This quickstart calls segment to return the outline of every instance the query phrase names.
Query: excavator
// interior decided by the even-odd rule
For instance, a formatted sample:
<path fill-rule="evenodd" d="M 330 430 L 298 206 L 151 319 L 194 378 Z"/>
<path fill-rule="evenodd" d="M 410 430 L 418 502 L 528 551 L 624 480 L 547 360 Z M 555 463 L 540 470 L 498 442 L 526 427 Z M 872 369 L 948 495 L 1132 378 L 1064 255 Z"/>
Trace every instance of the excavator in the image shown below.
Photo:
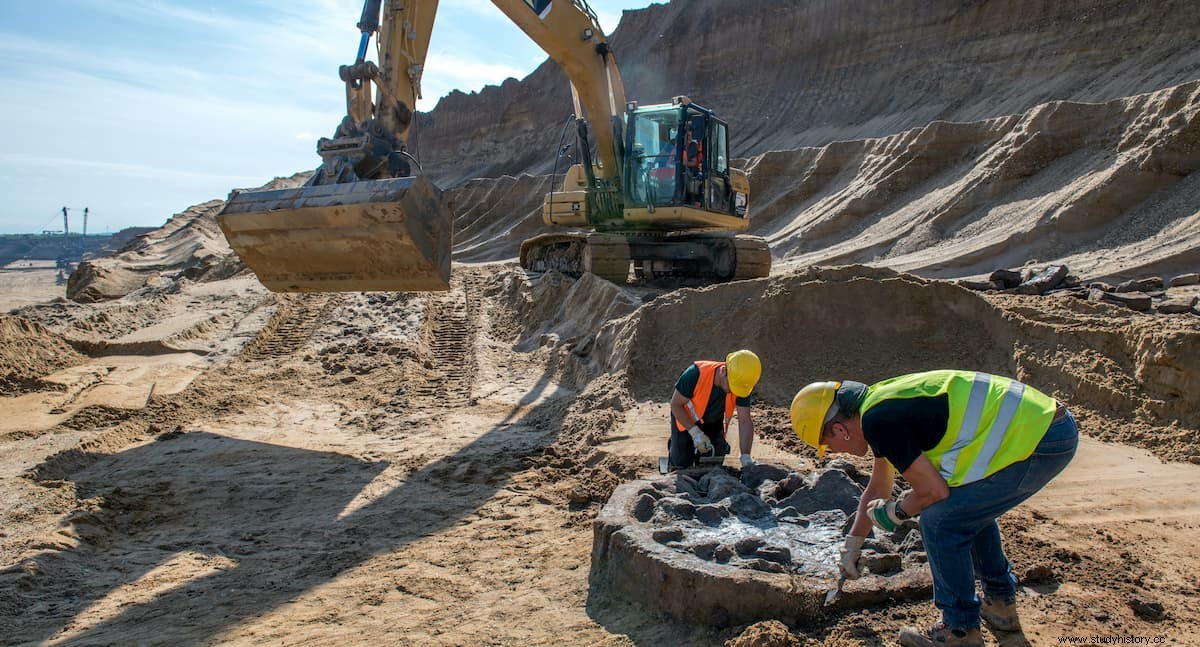
<path fill-rule="evenodd" d="M 638 278 L 681 277 L 713 282 L 768 276 L 772 257 L 765 239 L 737 233 L 749 227 L 749 183 L 746 173 L 730 165 L 728 124 L 684 95 L 663 104 L 641 106 L 626 99 L 615 57 L 595 14 L 584 0 L 491 0 L 494 4 L 562 68 L 571 83 L 578 162 L 565 169 L 561 188 L 546 195 L 541 209 L 544 223 L 569 230 L 542 234 L 521 243 L 521 267 L 534 272 L 555 270 L 577 276 L 587 271 L 619 284 Z M 437 0 L 366 0 L 358 27 L 361 33 L 355 64 L 339 68 L 346 87 L 347 114 L 332 137 L 317 142 L 322 164 L 304 186 L 290 189 L 233 192 L 217 220 L 231 247 L 267 288 L 279 292 L 384 291 L 432 291 L 449 289 L 453 216 L 438 187 L 421 173 L 420 163 L 406 148 L 438 5 Z M 377 33 L 375 62 L 368 59 L 371 37 Z"/>

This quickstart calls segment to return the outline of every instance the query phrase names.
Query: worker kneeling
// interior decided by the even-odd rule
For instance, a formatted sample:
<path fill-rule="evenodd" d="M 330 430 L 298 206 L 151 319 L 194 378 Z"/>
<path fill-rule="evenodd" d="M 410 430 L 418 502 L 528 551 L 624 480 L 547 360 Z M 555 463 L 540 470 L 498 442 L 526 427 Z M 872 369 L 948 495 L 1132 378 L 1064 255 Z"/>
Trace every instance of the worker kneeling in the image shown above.
<path fill-rule="evenodd" d="M 935 606 L 942 612 L 942 622 L 924 631 L 907 626 L 900 631 L 900 644 L 911 646 L 946 645 L 982 645 L 980 619 L 1001 631 L 1020 630 L 1015 606 L 1016 580 L 1002 546 L 997 518 L 1037 492 L 1066 467 L 1076 451 L 1079 430 L 1071 413 L 1055 399 L 1017 381 L 989 374 L 952 370 L 939 370 L 896 377 L 869 386 L 853 381 L 812 383 L 798 391 L 789 412 L 795 433 L 822 456 L 826 449 L 862 456 L 870 450 L 875 458 L 871 478 L 858 506 L 857 516 L 841 550 L 840 572 L 849 579 L 859 578 L 862 543 L 872 527 L 888 534 L 904 524 L 919 524 L 933 577 Z M 912 489 L 892 500 L 894 468 L 911 484 Z M 976 576 L 984 589 L 982 602 L 975 592 Z"/>
<path fill-rule="evenodd" d="M 676 383 L 670 406 L 671 433 L 668 442 L 669 463 L 672 470 L 694 466 L 701 459 L 721 460 L 731 450 L 726 438 L 727 429 L 736 412 L 738 423 L 742 467 L 752 464 L 751 453 L 754 432 L 750 414 L 751 394 L 761 375 L 761 363 L 757 355 L 748 350 L 739 350 L 729 354 L 724 362 L 710 361 L 696 361 L 683 371 Z"/>

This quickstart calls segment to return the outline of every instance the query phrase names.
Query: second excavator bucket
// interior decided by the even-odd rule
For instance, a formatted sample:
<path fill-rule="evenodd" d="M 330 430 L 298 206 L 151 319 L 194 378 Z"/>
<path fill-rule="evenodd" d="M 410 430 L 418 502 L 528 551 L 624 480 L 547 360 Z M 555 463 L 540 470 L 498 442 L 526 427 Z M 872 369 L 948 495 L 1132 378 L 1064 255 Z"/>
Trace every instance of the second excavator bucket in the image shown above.
<path fill-rule="evenodd" d="M 234 251 L 268 289 L 279 292 L 394 291 L 433 291 L 449 289 L 453 215 L 444 203 L 440 189 L 422 176 L 252 192 L 235 192 L 216 219 Z"/>

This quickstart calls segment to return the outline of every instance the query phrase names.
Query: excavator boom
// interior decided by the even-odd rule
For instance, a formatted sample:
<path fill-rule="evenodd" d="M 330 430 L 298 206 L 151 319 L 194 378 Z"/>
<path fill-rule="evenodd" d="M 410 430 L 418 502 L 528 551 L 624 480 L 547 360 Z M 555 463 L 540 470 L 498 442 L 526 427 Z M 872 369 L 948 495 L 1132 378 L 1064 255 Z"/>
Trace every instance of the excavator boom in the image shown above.
<path fill-rule="evenodd" d="M 441 190 L 422 175 L 414 174 L 415 159 L 405 150 L 437 7 L 437 0 L 366 0 L 358 27 L 362 34 L 354 63 L 338 70 L 346 86 L 347 114 L 332 138 L 321 138 L 317 149 L 324 162 L 304 187 L 279 190 L 234 192 L 216 219 L 234 251 L 268 289 L 280 292 L 376 291 L 432 291 L 449 289 L 453 216 L 442 199 Z M 366 59 L 371 38 L 378 31 L 378 64 Z"/>
<path fill-rule="evenodd" d="M 628 101 L 611 48 L 586 0 L 491 0 L 494 4 L 562 68 L 571 83 L 580 152 L 560 190 L 550 192 L 543 204 L 545 223 L 586 230 L 542 235 L 522 243 L 521 266 L 536 271 L 591 272 L 623 284 L 631 267 L 643 278 L 678 276 L 717 281 L 767 276 L 771 254 L 763 238 L 732 234 L 747 229 L 749 185 L 744 171 L 730 167 L 727 126 L 711 112 L 680 96 L 669 105 L 643 106 Z M 347 114 L 333 136 L 317 142 L 323 163 L 304 187 L 277 191 L 235 192 L 217 219 L 232 248 L 268 289 L 279 291 L 425 291 L 449 289 L 453 216 L 436 186 L 422 176 L 416 159 L 405 149 L 439 0 L 366 0 L 359 26 L 362 35 L 354 64 L 339 69 L 346 86 Z M 370 39 L 378 31 L 378 64 L 366 58 Z"/>

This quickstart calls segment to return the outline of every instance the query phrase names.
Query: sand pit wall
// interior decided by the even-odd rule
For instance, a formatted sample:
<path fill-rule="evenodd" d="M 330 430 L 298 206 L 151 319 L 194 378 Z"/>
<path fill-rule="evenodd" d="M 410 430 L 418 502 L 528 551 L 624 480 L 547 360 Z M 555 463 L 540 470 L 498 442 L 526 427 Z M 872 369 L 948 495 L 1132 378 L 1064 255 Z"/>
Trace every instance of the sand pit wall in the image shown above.
<path fill-rule="evenodd" d="M 945 282 L 927 280 L 889 270 L 858 266 L 828 269 L 815 268 L 766 279 L 675 291 L 654 299 L 631 316 L 603 328 L 592 354 L 600 370 L 625 372 L 633 399 L 666 401 L 682 368 L 695 359 L 718 359 L 738 347 L 752 348 L 763 358 L 764 376 L 756 392 L 759 404 L 785 408 L 798 388 L 811 381 L 852 378 L 867 383 L 910 372 L 940 368 L 961 368 L 1015 376 L 1069 403 L 1085 419 L 1084 431 L 1103 438 L 1142 444 L 1164 458 L 1183 458 L 1200 453 L 1195 412 L 1200 406 L 1200 325 L 1194 316 L 1149 317 L 1072 299 L 1039 301 L 1035 298 L 985 297 Z"/>

